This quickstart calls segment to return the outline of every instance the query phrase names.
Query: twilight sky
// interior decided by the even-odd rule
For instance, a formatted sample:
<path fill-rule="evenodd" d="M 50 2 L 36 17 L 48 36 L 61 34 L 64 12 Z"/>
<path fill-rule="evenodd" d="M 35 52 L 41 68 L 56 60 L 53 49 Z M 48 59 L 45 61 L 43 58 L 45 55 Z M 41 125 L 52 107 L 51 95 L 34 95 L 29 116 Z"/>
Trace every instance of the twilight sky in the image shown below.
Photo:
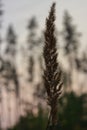
<path fill-rule="evenodd" d="M 45 23 L 45 19 L 48 15 L 48 12 L 50 8 L 51 4 L 54 1 L 52 0 L 2 0 L 4 5 L 4 10 L 5 10 L 3 18 L 4 19 L 3 28 L 5 34 L 7 32 L 5 32 L 9 24 L 12 23 L 14 26 L 16 30 L 16 32 L 21 40 L 22 43 L 22 41 L 26 35 L 27 31 L 26 30 L 27 23 L 30 18 L 35 15 L 36 16 L 39 23 L 42 28 L 44 27 Z M 73 18 L 73 22 L 77 25 L 78 29 L 78 31 L 82 32 L 83 35 L 81 39 L 82 43 L 86 45 L 87 47 L 87 37 L 86 39 L 87 31 L 87 0 L 55 0 L 57 4 L 56 11 L 57 19 L 57 23 L 56 21 L 58 28 L 59 26 L 59 30 L 61 29 L 63 14 L 64 16 L 64 10 L 66 10 L 67 9 L 72 16 Z"/>

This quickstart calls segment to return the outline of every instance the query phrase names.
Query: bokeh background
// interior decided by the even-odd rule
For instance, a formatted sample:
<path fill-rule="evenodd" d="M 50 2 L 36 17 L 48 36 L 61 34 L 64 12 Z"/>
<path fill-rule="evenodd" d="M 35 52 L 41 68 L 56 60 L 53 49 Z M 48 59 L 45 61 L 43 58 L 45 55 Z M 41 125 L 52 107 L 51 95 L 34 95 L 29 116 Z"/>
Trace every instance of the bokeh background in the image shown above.
<path fill-rule="evenodd" d="M 44 87 L 43 78 L 44 64 L 43 53 L 44 39 L 45 21 L 50 9 L 50 7 L 53 1 L 51 0 L 43 0 L 45 1 L 37 0 L 0 0 L 0 130 L 7 130 L 9 129 L 14 130 L 34 130 L 38 129 L 41 130 L 45 130 L 46 128 L 49 110 L 46 100 L 46 93 Z M 87 130 L 87 35 L 87 24 L 86 26 L 87 20 L 86 14 L 87 12 L 87 0 L 78 0 L 56 0 L 56 23 L 55 21 L 56 26 L 55 35 L 57 39 L 58 59 L 63 75 L 63 91 L 58 104 L 58 119 L 60 130 Z"/>

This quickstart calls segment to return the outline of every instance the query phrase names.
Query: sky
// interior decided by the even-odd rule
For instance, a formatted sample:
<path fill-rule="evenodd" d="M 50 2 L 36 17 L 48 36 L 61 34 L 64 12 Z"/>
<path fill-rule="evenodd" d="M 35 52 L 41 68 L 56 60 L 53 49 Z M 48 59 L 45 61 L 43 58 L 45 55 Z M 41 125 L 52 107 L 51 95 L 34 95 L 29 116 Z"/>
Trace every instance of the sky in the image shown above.
<path fill-rule="evenodd" d="M 51 3 L 52 5 L 53 0 L 2 0 L 3 4 L 4 4 L 3 9 L 4 9 L 3 24 L 3 31 L 5 35 L 6 33 L 6 29 L 7 29 L 9 24 L 13 24 L 20 41 L 21 42 L 23 42 L 23 40 L 26 36 L 27 32 L 26 30 L 28 21 L 32 16 L 36 16 L 37 19 L 41 27 L 43 28 L 45 24 L 45 20 L 48 15 L 48 13 L 50 9 Z M 67 9 L 73 18 L 73 21 L 77 26 L 78 31 L 82 33 L 83 34 L 81 39 L 82 45 L 82 46 L 85 45 L 87 46 L 87 37 L 86 39 L 87 31 L 87 0 L 55 0 L 56 4 L 57 2 L 56 9 L 56 15 L 57 17 L 56 26 L 58 26 L 59 31 L 62 27 L 63 17 L 65 9 L 66 11 Z"/>

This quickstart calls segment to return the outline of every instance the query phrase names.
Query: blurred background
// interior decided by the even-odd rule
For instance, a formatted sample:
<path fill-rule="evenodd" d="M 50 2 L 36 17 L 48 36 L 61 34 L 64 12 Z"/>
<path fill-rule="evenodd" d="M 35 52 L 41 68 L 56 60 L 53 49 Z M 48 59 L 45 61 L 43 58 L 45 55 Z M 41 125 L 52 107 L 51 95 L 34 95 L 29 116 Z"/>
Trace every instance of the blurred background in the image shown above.
<path fill-rule="evenodd" d="M 0 0 L 0 130 L 45 130 L 46 128 L 49 110 L 46 100 L 46 95 L 44 87 L 43 79 L 44 61 L 43 56 L 44 36 L 45 24 L 45 20 L 48 15 L 51 5 L 53 1 L 51 0 L 43 0 L 45 1 L 37 0 Z M 61 0 L 56 0 L 56 28 L 55 35 L 57 39 L 58 59 L 61 69 L 63 73 L 63 92 L 59 100 L 58 109 L 58 121 L 61 127 L 58 129 L 63 130 L 87 130 L 87 69 L 87 24 L 86 26 L 87 20 L 86 16 L 87 12 L 87 0 L 65 0 L 67 1 Z"/>

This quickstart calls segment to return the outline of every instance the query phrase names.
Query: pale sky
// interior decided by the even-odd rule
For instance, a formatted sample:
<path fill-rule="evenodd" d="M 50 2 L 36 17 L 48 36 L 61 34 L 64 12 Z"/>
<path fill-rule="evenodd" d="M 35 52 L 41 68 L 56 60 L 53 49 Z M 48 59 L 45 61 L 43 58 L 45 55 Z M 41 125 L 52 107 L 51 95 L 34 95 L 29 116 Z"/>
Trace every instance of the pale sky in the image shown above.
<path fill-rule="evenodd" d="M 21 40 L 22 41 L 26 35 L 25 35 L 27 32 L 26 28 L 28 20 L 33 16 L 35 15 L 36 16 L 39 23 L 41 27 L 44 27 L 45 23 L 45 19 L 48 15 L 48 12 L 53 1 L 54 0 L 2 0 L 4 5 L 4 10 L 5 10 L 3 18 L 4 19 L 3 28 L 5 34 L 6 29 L 10 23 L 14 23 L 13 24 L 15 28 L 16 32 Z M 83 35 L 81 39 L 82 43 L 87 46 L 87 13 L 87 0 L 55 0 L 57 4 L 56 8 L 57 22 L 56 22 L 59 29 L 60 30 L 62 23 L 62 19 L 64 14 L 64 10 L 68 10 L 70 14 L 71 14 L 73 18 L 73 22 L 77 25 L 79 31 L 82 32 Z"/>

